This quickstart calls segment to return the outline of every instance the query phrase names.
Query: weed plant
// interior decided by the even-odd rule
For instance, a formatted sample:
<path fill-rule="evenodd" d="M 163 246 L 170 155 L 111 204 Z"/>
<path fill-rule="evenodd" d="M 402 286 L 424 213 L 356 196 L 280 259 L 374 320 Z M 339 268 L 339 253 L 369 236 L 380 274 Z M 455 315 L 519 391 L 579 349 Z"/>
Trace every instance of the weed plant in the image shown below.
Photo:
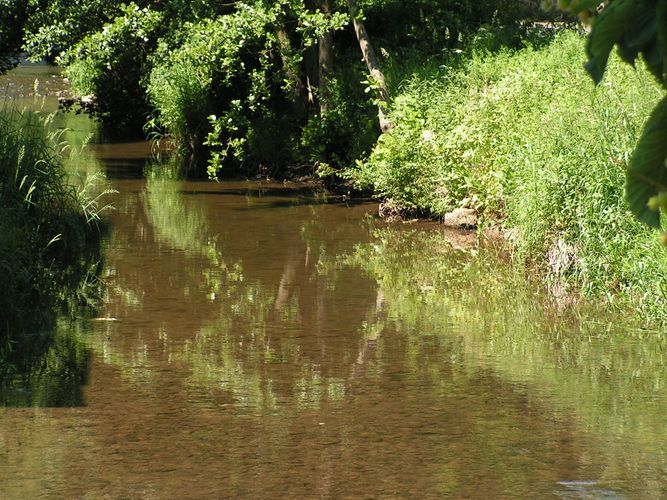
<path fill-rule="evenodd" d="M 397 128 L 382 137 L 367 161 L 346 172 L 360 187 L 371 188 L 403 211 L 440 216 L 460 206 L 475 208 L 487 221 L 499 221 L 512 235 L 518 261 L 538 263 L 556 288 L 582 291 L 586 295 L 634 305 L 647 317 L 665 319 L 667 259 L 656 235 L 633 218 L 624 201 L 625 168 L 645 120 L 661 94 L 645 68 L 629 69 L 617 59 L 611 61 L 604 83 L 595 89 L 583 71 L 584 40 L 578 33 L 560 32 L 547 47 L 502 51 L 492 54 L 472 50 L 473 56 L 457 69 L 434 66 L 405 78 L 397 92 L 391 119 Z"/>
<path fill-rule="evenodd" d="M 55 319 L 54 309 L 77 299 L 77 290 L 81 293 L 80 283 L 90 281 L 95 274 L 99 234 L 93 222 L 98 219 L 95 200 L 87 199 L 84 194 L 66 183 L 62 160 L 63 144 L 59 142 L 60 134 L 45 132 L 49 119 L 34 113 L 13 111 L 5 109 L 0 111 L 0 274 L 2 281 L 0 288 L 0 349 L 5 348 L 14 335 L 48 327 Z"/>

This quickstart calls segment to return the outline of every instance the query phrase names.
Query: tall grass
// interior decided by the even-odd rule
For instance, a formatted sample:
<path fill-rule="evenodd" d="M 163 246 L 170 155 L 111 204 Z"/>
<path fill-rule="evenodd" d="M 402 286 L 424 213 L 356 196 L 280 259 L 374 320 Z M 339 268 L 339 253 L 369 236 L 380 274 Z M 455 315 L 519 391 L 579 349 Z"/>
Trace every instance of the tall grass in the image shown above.
<path fill-rule="evenodd" d="M 443 68 L 415 74 L 403 82 L 396 99 L 392 118 L 397 128 L 382 137 L 369 159 L 348 173 L 361 186 L 370 187 L 402 210 L 439 216 L 461 205 L 474 208 L 488 219 L 499 221 L 514 234 L 515 251 L 520 260 L 540 263 L 553 284 L 612 301 L 629 302 L 648 317 L 665 319 L 667 260 L 655 234 L 638 223 L 628 211 L 624 201 L 624 179 L 626 164 L 645 120 L 661 93 L 646 70 L 627 68 L 616 59 L 611 62 L 605 81 L 595 89 L 583 69 L 583 40 L 577 33 L 563 32 L 544 48 L 475 55 L 458 71 Z"/>
<path fill-rule="evenodd" d="M 86 276 L 94 262 L 99 235 L 91 221 L 96 220 L 95 204 L 66 182 L 62 161 L 63 144 L 59 142 L 59 133 L 47 134 L 45 119 L 36 113 L 14 111 L 3 108 L 0 112 L 0 274 L 2 281 L 0 288 L 0 343 L 14 335 L 40 328 L 54 321 L 53 308 L 71 298 L 71 291 L 77 289 L 82 278 Z"/>

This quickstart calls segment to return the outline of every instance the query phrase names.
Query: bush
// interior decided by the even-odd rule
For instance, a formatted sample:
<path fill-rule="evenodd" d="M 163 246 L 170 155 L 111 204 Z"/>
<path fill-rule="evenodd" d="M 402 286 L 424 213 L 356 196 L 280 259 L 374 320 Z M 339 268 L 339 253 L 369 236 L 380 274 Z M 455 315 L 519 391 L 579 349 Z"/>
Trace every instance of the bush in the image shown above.
<path fill-rule="evenodd" d="M 271 45 L 271 24 L 274 14 L 267 9 L 247 6 L 230 15 L 185 25 L 180 36 L 185 42 L 173 52 L 167 45 L 160 48 L 155 57 L 156 62 L 148 80 L 148 94 L 156 112 L 155 123 L 170 133 L 182 147 L 197 157 L 204 142 L 211 149 L 210 172 L 215 174 L 227 157 L 244 158 L 246 137 L 252 116 L 261 113 L 271 96 L 272 71 L 277 72 L 267 47 Z"/>
<path fill-rule="evenodd" d="M 360 5 L 366 14 L 367 28 L 383 46 L 397 50 L 408 47 L 411 51 L 426 54 L 438 54 L 445 48 L 458 46 L 460 41 L 470 35 L 475 35 L 480 27 L 493 24 L 497 27 L 518 28 L 520 21 L 530 14 L 534 16 L 545 16 L 543 12 L 538 13 L 528 7 L 527 2 L 512 0 L 463 1 L 459 0 L 360 0 Z"/>
<path fill-rule="evenodd" d="M 619 291 L 648 314 L 662 316 L 667 260 L 654 235 L 631 216 L 624 201 L 624 177 L 627 162 L 645 120 L 661 93 L 645 69 L 624 68 L 617 59 L 612 62 L 607 81 L 596 90 L 586 79 L 582 65 L 583 39 L 575 33 L 563 32 L 546 48 L 477 55 L 458 72 L 440 68 L 419 74 L 405 83 L 403 92 L 396 98 L 392 119 L 397 125 L 393 133 L 384 135 L 367 162 L 348 172 L 360 186 L 370 187 L 406 211 L 421 211 L 438 217 L 461 205 L 472 206 L 488 218 L 502 220 L 504 227 L 515 231 L 517 256 L 550 265 L 551 280 L 573 284 L 589 295 L 610 297 Z"/>
<path fill-rule="evenodd" d="M 364 86 L 359 84 L 367 77 L 360 65 L 339 65 L 335 69 L 328 82 L 329 92 L 329 103 L 325 113 L 313 116 L 301 131 L 300 154 L 309 164 L 327 165 L 335 169 L 353 165 L 356 159 L 369 154 L 379 135 L 377 108 L 370 94 L 364 92 Z M 342 57 L 353 61 L 356 55 L 351 53 Z"/>
<path fill-rule="evenodd" d="M 60 62 L 66 66 L 66 75 L 71 79 L 73 91 L 82 96 L 95 95 L 94 111 L 97 117 L 111 130 L 117 133 L 135 134 L 140 131 L 149 113 L 149 107 L 141 82 L 149 70 L 147 59 L 157 44 L 157 39 L 162 20 L 162 14 L 146 8 L 139 8 L 134 2 L 121 7 L 123 14 L 115 18 L 112 23 L 106 24 L 103 29 L 85 37 L 61 58 Z"/>

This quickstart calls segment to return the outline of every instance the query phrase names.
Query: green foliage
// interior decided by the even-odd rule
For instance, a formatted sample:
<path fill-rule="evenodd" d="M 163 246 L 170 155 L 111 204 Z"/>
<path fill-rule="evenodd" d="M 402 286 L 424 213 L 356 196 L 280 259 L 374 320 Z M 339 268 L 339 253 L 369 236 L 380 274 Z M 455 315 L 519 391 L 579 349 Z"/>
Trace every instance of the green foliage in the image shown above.
<path fill-rule="evenodd" d="M 165 45 L 157 53 L 155 67 L 149 77 L 148 94 L 153 105 L 158 111 L 157 123 L 168 130 L 181 144 L 196 152 L 205 139 L 215 153 L 212 158 L 214 171 L 234 145 L 236 154 L 242 155 L 240 144 L 247 130 L 247 118 L 245 112 L 257 111 L 270 97 L 266 83 L 272 63 L 269 53 L 263 47 L 270 42 L 267 28 L 273 17 L 267 9 L 250 7 L 235 14 L 184 26 L 182 36 L 185 41 L 180 47 L 172 51 Z"/>
<path fill-rule="evenodd" d="M 0 289 L 0 341 L 15 333 L 42 326 L 53 319 L 53 308 L 70 300 L 70 292 L 77 290 L 81 281 L 94 267 L 90 261 L 96 256 L 92 250 L 100 237 L 89 223 L 90 216 L 86 216 L 84 195 L 66 184 L 57 135 L 45 136 L 43 120 L 34 114 L 3 111 L 0 115 L 0 273 L 3 277 L 3 285 Z"/>
<path fill-rule="evenodd" d="M 136 130 L 146 122 L 145 130 L 169 135 L 195 164 L 208 163 L 209 174 L 217 173 L 223 165 L 255 169 L 261 167 L 319 162 L 335 165 L 349 164 L 365 152 L 377 136 L 368 96 L 363 93 L 363 82 L 369 80 L 359 56 L 359 47 L 351 29 L 347 1 L 313 2 L 302 0 L 246 0 L 235 2 L 192 0 L 138 0 L 130 4 L 101 0 L 25 0 L 29 2 L 28 21 L 25 32 L 25 49 L 34 57 L 60 58 L 77 94 L 95 96 L 94 112 L 111 129 Z M 360 3 L 362 17 L 385 53 L 402 60 L 408 46 L 413 60 L 450 48 L 483 25 L 508 26 L 526 14 L 523 0 L 496 0 L 492 2 L 373 0 Z M 320 92 L 316 44 L 325 34 L 334 32 L 332 90 Z"/>
<path fill-rule="evenodd" d="M 667 97 L 665 97 L 654 110 L 645 125 L 644 131 L 638 142 L 637 147 L 632 157 L 626 185 L 626 196 L 631 209 L 638 219 L 656 228 L 660 228 L 660 220 L 658 209 L 665 211 L 667 207 L 662 198 L 667 192 Z"/>
<path fill-rule="evenodd" d="M 327 110 L 323 114 L 312 116 L 301 131 L 300 145 L 301 153 L 305 160 L 312 164 L 322 164 L 337 168 L 354 164 L 356 159 L 365 156 L 370 152 L 378 137 L 377 126 L 377 109 L 369 93 L 364 93 L 364 87 L 358 84 L 365 77 L 361 67 L 349 66 L 337 69 L 328 81 L 329 99 Z"/>
<path fill-rule="evenodd" d="M 112 23 L 105 25 L 102 30 L 89 35 L 67 52 L 60 60 L 66 67 L 66 74 L 71 80 L 74 91 L 80 95 L 95 95 L 95 112 L 106 124 L 112 124 L 115 130 L 133 129 L 140 128 L 148 113 L 148 107 L 140 83 L 147 70 L 146 59 L 157 43 L 156 32 L 160 29 L 163 17 L 160 13 L 131 4 L 121 6 L 122 15 L 115 18 Z"/>
<path fill-rule="evenodd" d="M 50 61 L 55 61 L 58 57 L 67 53 L 85 38 L 103 30 L 107 24 L 113 24 L 116 18 L 126 16 L 128 3 L 111 0 L 22 0 L 27 6 L 27 20 L 24 31 L 24 49 L 34 59 L 45 58 Z M 202 0 L 138 0 L 134 3 L 138 7 L 160 12 L 164 15 L 163 33 L 167 36 L 177 29 L 179 24 L 189 21 L 194 21 L 220 14 L 230 9 L 230 4 L 221 0 L 210 2 Z"/>
<path fill-rule="evenodd" d="M 118 13 L 118 2 L 111 0 L 27 0 L 28 6 L 24 37 L 24 48 L 32 58 L 37 59 L 45 58 L 50 61 L 55 61 L 57 57 L 75 45 L 83 38 L 99 30 Z"/>
<path fill-rule="evenodd" d="M 183 42 L 175 49 L 167 43 L 162 44 L 153 58 L 154 67 L 148 80 L 147 92 L 156 111 L 154 123 L 169 132 L 182 147 L 198 157 L 202 146 L 208 146 L 209 175 L 214 176 L 223 165 L 231 160 L 245 160 L 257 164 L 271 161 L 270 154 L 263 154 L 265 142 L 275 144 L 276 135 L 285 139 L 281 149 L 289 150 L 290 138 L 287 132 L 298 130 L 298 117 L 294 117 L 291 124 L 275 117 L 288 114 L 290 101 L 297 99 L 289 73 L 298 67 L 304 51 L 326 30 L 342 28 L 348 19 L 339 12 L 328 18 L 318 11 L 308 11 L 300 1 L 239 3 L 234 13 L 183 25 L 175 37 Z M 293 35 L 300 40 L 291 52 L 286 50 L 278 35 L 287 19 L 296 24 Z"/>
<path fill-rule="evenodd" d="M 529 12 L 527 3 L 510 0 L 492 0 L 483 2 L 452 0 L 441 1 L 427 0 L 364 0 L 359 2 L 369 30 L 383 45 L 400 50 L 404 48 L 425 53 L 438 53 L 447 47 L 451 48 L 459 45 L 461 41 L 469 35 L 474 35 L 481 26 L 493 24 L 497 27 L 506 26 L 516 26 L 516 22 L 523 19 Z"/>
<path fill-rule="evenodd" d="M 513 235 L 518 257 L 540 261 L 554 284 L 574 287 L 592 296 L 606 296 L 619 291 L 651 315 L 661 315 L 667 263 L 657 241 L 629 213 L 622 197 L 625 170 L 643 124 L 661 94 L 647 70 L 626 68 L 617 57 L 610 60 L 610 79 L 592 93 L 579 60 L 583 41 L 576 33 L 564 32 L 547 48 L 475 56 L 460 72 L 434 67 L 408 80 L 395 100 L 392 119 L 397 125 L 391 134 L 384 135 L 368 160 L 349 173 L 361 187 L 369 187 L 404 210 L 440 216 L 459 206 L 474 208 L 485 217 L 500 220 Z"/>
<path fill-rule="evenodd" d="M 646 66 L 663 88 L 667 88 L 667 2 L 663 0 L 615 0 L 607 3 L 594 17 L 586 49 L 589 60 L 585 68 L 597 84 L 602 81 L 612 49 L 617 46 L 619 55 L 626 63 L 634 65 L 640 56 Z M 654 228 L 660 228 L 659 208 L 667 212 L 667 205 L 650 201 L 667 191 L 667 98 L 664 98 L 656 107 L 646 124 L 642 135 L 632 156 L 627 174 L 626 195 L 630 208 L 638 219 Z M 599 3 L 588 0 L 563 0 L 560 6 L 587 19 Z"/>
<path fill-rule="evenodd" d="M 22 30 L 26 17 L 26 6 L 27 0 L 0 0 L 0 74 L 1 74 L 12 68 L 16 63 L 19 50 L 21 45 L 22 35 Z"/>

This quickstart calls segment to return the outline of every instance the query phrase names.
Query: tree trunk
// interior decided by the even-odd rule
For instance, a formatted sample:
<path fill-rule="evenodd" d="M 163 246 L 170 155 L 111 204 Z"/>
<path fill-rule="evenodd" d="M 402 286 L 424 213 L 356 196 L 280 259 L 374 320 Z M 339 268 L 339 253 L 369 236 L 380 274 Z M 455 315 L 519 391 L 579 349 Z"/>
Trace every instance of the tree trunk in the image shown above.
<path fill-rule="evenodd" d="M 319 95 L 320 113 L 323 114 L 327 111 L 330 100 L 330 95 L 328 81 L 332 69 L 333 55 L 333 33 L 329 31 L 319 39 L 318 47 L 319 75 L 318 81 L 319 85 Z M 328 18 L 331 11 L 330 0 L 322 0 L 320 9 Z"/>
<path fill-rule="evenodd" d="M 379 62 L 369 38 L 362 20 L 358 18 L 358 8 L 356 0 L 348 0 L 349 9 L 355 31 L 363 57 L 371 77 L 373 84 L 377 86 L 378 92 L 378 114 L 380 127 L 382 132 L 386 132 L 392 128 L 392 126 L 387 117 L 387 113 L 389 101 L 389 94 L 384 76 L 380 69 Z"/>
<path fill-rule="evenodd" d="M 291 58 L 294 54 L 290 38 L 283 23 L 279 22 L 276 28 L 276 34 L 280 47 L 280 56 L 286 76 L 286 78 L 290 85 L 288 96 L 292 104 L 292 109 L 297 118 L 301 119 L 305 117 L 307 113 L 306 94 L 306 90 L 299 71 L 299 68 L 295 68 Z"/>

